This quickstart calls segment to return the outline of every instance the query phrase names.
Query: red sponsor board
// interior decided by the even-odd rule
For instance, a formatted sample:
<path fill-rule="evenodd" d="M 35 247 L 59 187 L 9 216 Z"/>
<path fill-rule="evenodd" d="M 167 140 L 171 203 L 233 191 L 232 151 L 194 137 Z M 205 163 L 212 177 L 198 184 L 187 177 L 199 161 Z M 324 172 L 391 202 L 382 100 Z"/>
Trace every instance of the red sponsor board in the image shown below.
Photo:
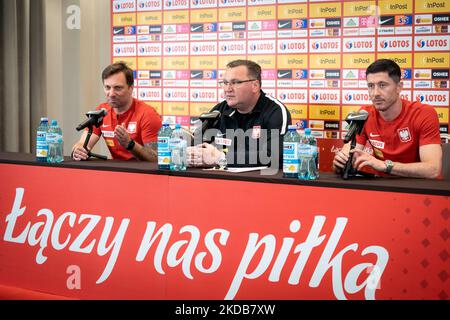
<path fill-rule="evenodd" d="M 447 299 L 450 292 L 448 251 L 449 197 L 280 184 L 179 177 L 160 175 L 12 165 L 0 164 L 0 207 L 0 285 L 77 298 L 100 299 L 409 299 Z M 74 277 L 81 287 L 73 289 Z"/>

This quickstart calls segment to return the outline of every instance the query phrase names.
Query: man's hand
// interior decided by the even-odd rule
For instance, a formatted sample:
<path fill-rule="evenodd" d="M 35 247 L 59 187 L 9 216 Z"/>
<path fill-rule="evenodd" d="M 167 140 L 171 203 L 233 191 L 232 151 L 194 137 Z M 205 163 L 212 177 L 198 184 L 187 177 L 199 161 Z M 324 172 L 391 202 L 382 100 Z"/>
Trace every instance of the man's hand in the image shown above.
<path fill-rule="evenodd" d="M 220 158 L 225 157 L 225 154 L 210 144 L 205 143 L 192 147 L 187 147 L 187 158 L 188 166 L 194 167 L 209 166 L 213 166 L 217 165 Z"/>
<path fill-rule="evenodd" d="M 364 166 L 368 166 L 378 171 L 384 172 L 386 169 L 386 164 L 381 160 L 377 159 L 368 153 L 363 151 L 363 150 L 354 149 L 349 152 L 354 153 L 354 159 L 355 159 L 353 163 L 354 168 L 358 170 L 362 169 Z"/>
<path fill-rule="evenodd" d="M 340 172 L 344 169 L 349 157 L 348 151 L 344 150 L 344 148 L 343 148 L 338 152 L 336 153 L 333 162 L 333 167 L 335 171 L 336 172 Z"/>
<path fill-rule="evenodd" d="M 115 131 L 114 129 L 115 136 L 122 147 L 127 148 L 128 145 L 131 140 L 131 139 L 124 125 L 123 124 L 121 125 L 116 126 Z"/>
<path fill-rule="evenodd" d="M 76 143 L 78 144 L 75 144 L 72 150 L 72 158 L 77 161 L 86 160 L 88 159 L 88 151 L 82 146 L 84 145 L 80 143 Z"/>

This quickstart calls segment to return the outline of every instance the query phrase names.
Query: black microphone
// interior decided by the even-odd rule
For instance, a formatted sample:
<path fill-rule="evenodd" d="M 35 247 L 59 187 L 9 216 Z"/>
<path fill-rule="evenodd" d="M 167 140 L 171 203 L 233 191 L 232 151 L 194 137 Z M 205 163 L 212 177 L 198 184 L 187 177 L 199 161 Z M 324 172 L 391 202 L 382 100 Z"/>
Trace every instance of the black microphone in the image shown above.
<path fill-rule="evenodd" d="M 91 127 L 94 126 L 98 127 L 102 124 L 103 120 L 103 118 L 108 114 L 107 109 L 103 108 L 99 110 L 91 111 L 87 112 L 86 115 L 89 118 L 75 128 L 78 131 L 82 130 L 87 127 Z"/>
<path fill-rule="evenodd" d="M 210 112 L 204 113 L 199 116 L 199 120 L 202 121 L 202 127 L 201 125 L 202 135 L 208 129 L 216 126 L 217 122 L 221 115 L 221 112 L 217 110 L 215 110 Z"/>
<path fill-rule="evenodd" d="M 365 110 L 361 110 L 358 112 L 353 112 L 348 115 L 345 121 L 350 124 L 350 127 L 347 133 L 344 138 L 344 143 L 347 143 L 352 140 L 352 139 L 356 134 L 360 134 L 369 115 L 367 111 Z"/>

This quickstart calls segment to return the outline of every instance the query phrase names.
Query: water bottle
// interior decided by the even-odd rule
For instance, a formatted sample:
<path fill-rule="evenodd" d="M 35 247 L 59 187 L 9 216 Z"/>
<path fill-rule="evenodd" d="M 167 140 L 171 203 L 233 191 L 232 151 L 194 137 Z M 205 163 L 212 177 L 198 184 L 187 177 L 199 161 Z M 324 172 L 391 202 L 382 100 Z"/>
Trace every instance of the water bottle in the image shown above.
<path fill-rule="evenodd" d="M 288 132 L 284 135 L 283 140 L 283 177 L 294 178 L 298 177 L 299 166 L 299 162 L 298 145 L 300 141 L 300 136 L 297 132 L 297 128 L 296 125 L 289 125 L 288 128 Z"/>
<path fill-rule="evenodd" d="M 48 118 L 44 117 L 42 117 L 40 121 L 40 124 L 37 129 L 36 140 L 36 160 L 40 162 L 47 162 L 48 147 L 46 139 L 46 137 L 48 129 Z"/>
<path fill-rule="evenodd" d="M 48 150 L 47 161 L 49 163 L 60 163 L 64 161 L 63 150 L 63 141 L 62 130 L 58 125 L 57 120 L 52 120 L 52 122 L 48 129 L 46 138 L 48 146 Z"/>
<path fill-rule="evenodd" d="M 171 137 L 172 131 L 168 123 L 165 122 L 159 131 L 158 134 L 157 150 L 158 154 L 158 166 L 160 170 L 166 170 L 170 169 L 171 157 L 171 153 L 169 147 L 169 141 Z"/>
<path fill-rule="evenodd" d="M 171 155 L 170 168 L 171 171 L 186 171 L 187 165 L 187 140 L 184 132 L 180 124 L 176 124 L 175 129 L 172 133 L 171 137 L 169 141 Z"/>
<path fill-rule="evenodd" d="M 314 180 L 319 177 L 318 166 L 318 154 L 317 141 L 315 137 L 311 136 L 311 129 L 306 127 L 304 136 L 300 140 L 298 150 L 300 165 L 299 164 L 298 178 L 302 180 Z"/>

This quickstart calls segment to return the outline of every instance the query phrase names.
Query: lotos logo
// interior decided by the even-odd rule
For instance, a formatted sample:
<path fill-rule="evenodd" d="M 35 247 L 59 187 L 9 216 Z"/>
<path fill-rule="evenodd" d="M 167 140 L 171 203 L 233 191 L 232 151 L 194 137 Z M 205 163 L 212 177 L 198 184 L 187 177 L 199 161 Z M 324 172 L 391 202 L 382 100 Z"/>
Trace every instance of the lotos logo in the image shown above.
<path fill-rule="evenodd" d="M 192 94 L 193 99 L 197 99 L 199 97 L 199 93 L 195 92 Z"/>
<path fill-rule="evenodd" d="M 388 42 L 384 40 L 380 42 L 380 47 L 383 48 L 387 48 L 388 46 Z"/>
<path fill-rule="evenodd" d="M 416 100 L 423 103 L 428 103 L 445 104 L 447 101 L 447 96 L 443 94 L 438 94 L 432 93 L 426 94 L 420 93 L 416 95 Z"/>
<path fill-rule="evenodd" d="M 352 101 L 353 99 L 353 98 L 352 94 L 346 94 L 345 96 L 345 100 L 348 101 Z"/>
<path fill-rule="evenodd" d="M 116 9 L 114 10 L 120 10 L 121 9 L 121 5 L 119 4 L 115 4 L 114 8 Z"/>
<path fill-rule="evenodd" d="M 417 41 L 417 45 L 420 49 L 421 48 L 425 47 L 426 43 L 424 40 L 419 40 Z"/>
<path fill-rule="evenodd" d="M 346 43 L 346 48 L 348 49 L 352 49 L 353 47 L 353 43 L 349 41 L 349 42 Z"/>
<path fill-rule="evenodd" d="M 320 48 L 320 44 L 316 42 L 313 42 L 312 44 L 312 48 L 315 49 L 319 49 Z"/>
<path fill-rule="evenodd" d="M 170 92 L 166 92 L 165 95 L 166 98 L 169 99 L 172 97 L 172 93 Z"/>
<path fill-rule="evenodd" d="M 318 101 L 319 99 L 319 95 L 317 94 L 312 94 L 312 96 L 311 96 L 313 101 Z"/>
<path fill-rule="evenodd" d="M 165 6 L 167 7 L 171 7 L 172 5 L 172 1 L 169 0 L 165 2 Z"/>
<path fill-rule="evenodd" d="M 196 45 L 195 44 L 192 48 L 192 51 L 195 52 L 199 52 L 200 50 L 200 48 Z"/>
<path fill-rule="evenodd" d="M 384 49 L 389 48 L 400 48 L 407 49 L 409 46 L 410 48 L 410 40 L 396 39 L 394 40 L 382 40 L 380 43 L 380 47 Z"/>
<path fill-rule="evenodd" d="M 171 53 L 172 52 L 172 48 L 170 47 L 166 47 L 165 49 L 166 53 Z"/>

